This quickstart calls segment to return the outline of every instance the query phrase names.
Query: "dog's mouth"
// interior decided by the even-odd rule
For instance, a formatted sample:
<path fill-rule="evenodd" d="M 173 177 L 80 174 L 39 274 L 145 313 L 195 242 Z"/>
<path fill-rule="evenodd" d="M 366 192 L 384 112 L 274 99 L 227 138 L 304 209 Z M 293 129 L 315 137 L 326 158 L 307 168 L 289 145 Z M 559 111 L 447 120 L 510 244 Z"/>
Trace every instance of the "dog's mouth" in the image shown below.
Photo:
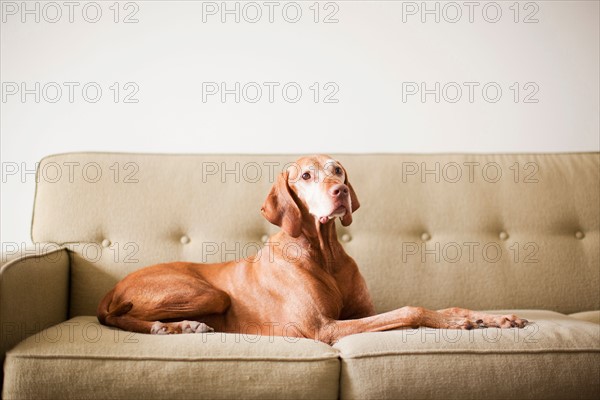
<path fill-rule="evenodd" d="M 347 208 L 344 206 L 339 206 L 331 213 L 329 215 L 320 217 L 319 218 L 320 223 L 324 224 L 333 219 L 337 217 L 343 217 L 347 212 Z"/>

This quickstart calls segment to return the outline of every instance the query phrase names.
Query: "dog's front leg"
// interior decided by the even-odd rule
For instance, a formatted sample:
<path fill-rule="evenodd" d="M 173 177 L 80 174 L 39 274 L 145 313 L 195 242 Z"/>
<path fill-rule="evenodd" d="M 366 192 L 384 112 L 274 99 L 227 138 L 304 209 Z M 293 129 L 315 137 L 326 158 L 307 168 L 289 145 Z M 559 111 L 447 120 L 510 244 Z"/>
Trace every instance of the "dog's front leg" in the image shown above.
<path fill-rule="evenodd" d="M 366 332 L 373 332 L 422 326 L 434 328 L 453 329 L 471 329 L 481 327 L 474 321 L 461 315 L 453 314 L 447 314 L 419 307 L 415 307 L 407 306 L 388 312 L 368 317 L 351 320 L 333 320 L 325 321 L 316 332 L 316 339 L 331 344 L 343 337 L 354 334 Z"/>

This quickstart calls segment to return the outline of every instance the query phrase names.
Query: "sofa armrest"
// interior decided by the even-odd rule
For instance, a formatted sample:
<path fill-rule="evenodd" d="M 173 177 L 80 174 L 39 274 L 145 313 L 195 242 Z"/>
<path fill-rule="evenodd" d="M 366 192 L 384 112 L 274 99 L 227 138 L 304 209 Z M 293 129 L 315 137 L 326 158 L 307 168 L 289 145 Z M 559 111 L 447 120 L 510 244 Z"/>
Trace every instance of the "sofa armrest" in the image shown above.
<path fill-rule="evenodd" d="M 50 326 L 57 324 L 66 320 L 68 316 L 69 288 L 69 273 L 70 263 L 67 249 L 54 244 L 38 244 L 32 249 L 12 249 L 9 254 L 2 254 L 2 264 L 0 271 L 0 360 L 3 360 L 6 352 L 22 340 Z"/>

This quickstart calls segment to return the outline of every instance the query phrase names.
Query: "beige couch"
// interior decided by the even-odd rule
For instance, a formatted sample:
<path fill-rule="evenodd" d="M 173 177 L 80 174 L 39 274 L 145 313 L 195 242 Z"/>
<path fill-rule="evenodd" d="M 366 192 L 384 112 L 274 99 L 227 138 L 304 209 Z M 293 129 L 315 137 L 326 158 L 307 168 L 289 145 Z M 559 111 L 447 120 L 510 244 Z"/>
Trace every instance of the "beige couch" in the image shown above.
<path fill-rule="evenodd" d="M 32 227 L 33 250 L 8 248 L 0 274 L 0 317 L 4 363 L 3 398 L 261 398 L 352 399 L 375 398 L 597 398 L 600 394 L 600 157 L 599 153 L 503 155 L 339 155 L 362 204 L 350 226 L 337 231 L 349 254 L 358 260 L 379 312 L 411 304 L 435 309 L 456 306 L 485 310 L 507 309 L 534 322 L 524 329 L 457 331 L 420 328 L 349 336 L 331 346 L 305 339 L 258 337 L 252 333 L 157 336 L 128 333 L 99 325 L 94 316 L 100 297 L 124 275 L 148 264 L 172 260 L 217 261 L 248 256 L 275 229 L 258 212 L 276 173 L 296 156 L 176 155 L 78 153 L 49 156 L 40 162 Z"/>

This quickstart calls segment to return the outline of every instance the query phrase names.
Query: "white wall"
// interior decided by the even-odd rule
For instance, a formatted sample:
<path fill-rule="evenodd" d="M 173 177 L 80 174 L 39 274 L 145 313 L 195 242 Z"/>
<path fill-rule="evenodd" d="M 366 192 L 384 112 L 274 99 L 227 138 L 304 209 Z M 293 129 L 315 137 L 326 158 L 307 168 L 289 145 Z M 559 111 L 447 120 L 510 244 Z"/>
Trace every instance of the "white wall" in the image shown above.
<path fill-rule="evenodd" d="M 315 24 L 314 2 L 275 2 L 272 22 L 268 21 L 270 6 L 261 1 L 252 4 L 238 3 L 241 21 L 236 24 L 234 15 L 211 14 L 222 2 L 194 2 L 140 1 L 120 4 L 116 24 L 113 2 L 77 2 L 70 23 L 69 6 L 63 3 L 27 2 L 32 14 L 23 13 L 22 2 L 2 1 L 1 76 L 2 242 L 28 242 L 35 181 L 31 173 L 40 158 L 51 153 L 74 151 L 298 153 L 331 152 L 540 152 L 599 151 L 599 3 L 595 1 L 535 1 L 516 4 L 512 1 L 466 3 L 428 2 L 426 8 L 439 11 L 439 23 L 435 14 L 424 14 L 422 2 L 344 1 L 318 3 L 319 15 Z M 254 82 L 263 88 L 262 98 L 254 104 L 249 101 L 257 95 L 252 83 L 237 104 L 232 93 L 222 102 L 219 96 L 206 94 L 211 81 L 232 88 Z M 431 93 L 422 100 L 419 94 L 409 94 L 423 83 L 431 90 L 439 83 L 439 104 Z M 21 82 L 34 91 L 36 82 L 40 84 L 38 104 L 33 93 L 22 98 Z M 137 87 L 136 103 L 126 103 L 123 97 Z M 264 82 L 276 82 L 273 103 Z M 311 85 L 318 81 L 320 97 L 316 103 Z M 290 101 L 299 85 L 303 94 L 296 103 Z M 258 4 L 263 16 L 257 23 L 248 22 L 255 17 Z M 303 12 L 298 23 L 285 21 L 294 19 L 297 7 Z M 66 82 L 75 82 L 72 103 Z M 288 101 L 282 96 L 282 87 L 289 82 Z M 94 104 L 95 86 L 101 88 L 102 96 Z M 91 23 L 98 7 L 103 12 L 98 22 Z M 113 85 L 120 87 L 120 97 L 115 104 Z M 462 97 L 453 104 L 457 86 L 462 88 Z M 124 23 L 123 18 L 131 13 L 138 22 Z M 331 104 L 322 97 L 336 90 Z M 81 87 L 91 83 L 86 100 Z M 333 24 L 322 20 L 332 13 Z M 495 103 L 496 87 L 503 92 Z M 63 93 L 53 104 L 59 86 Z M 474 88 L 472 103 L 467 84 Z M 237 3 L 228 1 L 227 7 L 233 9 Z M 519 101 L 513 99 L 518 86 Z"/>

